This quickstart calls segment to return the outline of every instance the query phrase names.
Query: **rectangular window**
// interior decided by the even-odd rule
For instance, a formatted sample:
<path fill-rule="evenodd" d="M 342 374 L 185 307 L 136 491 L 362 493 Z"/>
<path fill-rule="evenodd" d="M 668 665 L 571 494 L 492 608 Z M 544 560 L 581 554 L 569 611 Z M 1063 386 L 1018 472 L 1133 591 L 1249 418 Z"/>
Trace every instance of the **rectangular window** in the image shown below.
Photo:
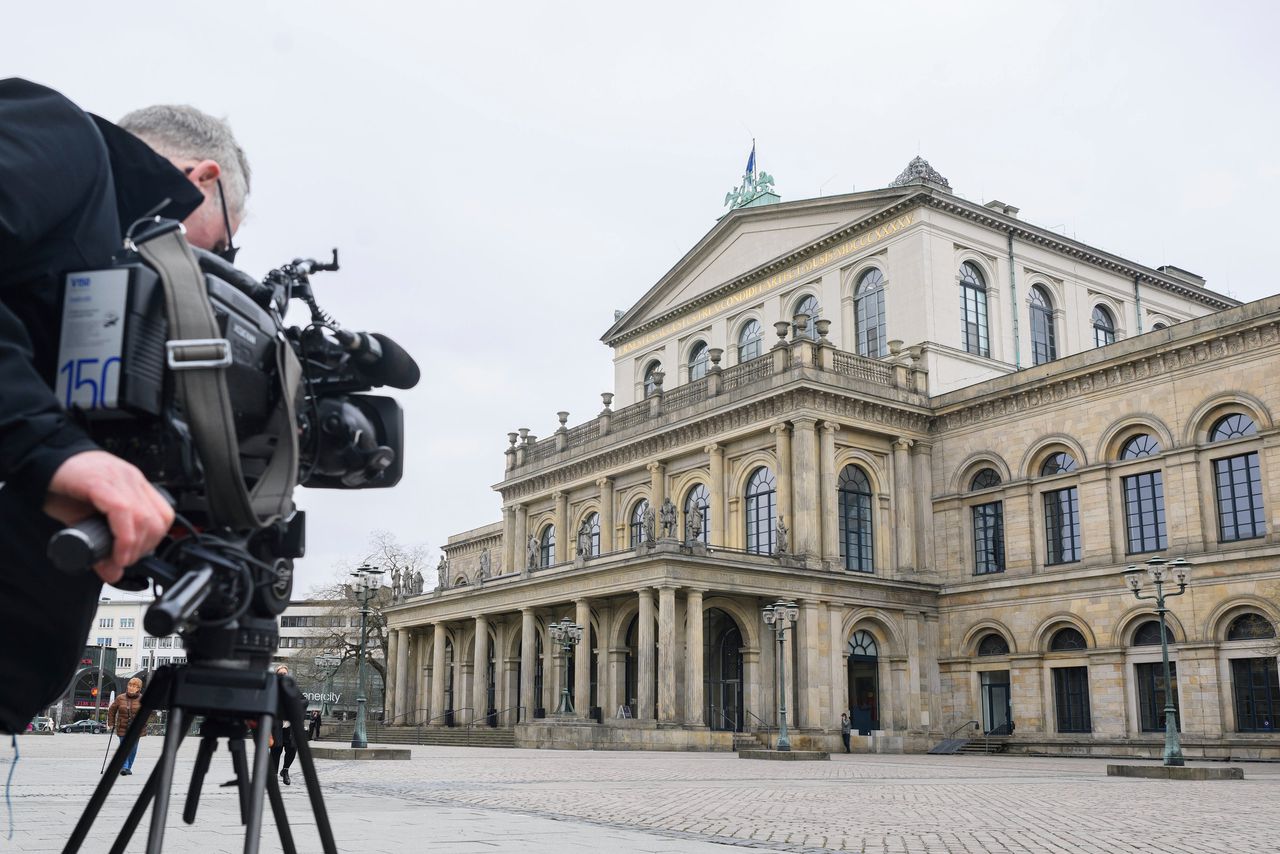
<path fill-rule="evenodd" d="M 1122 478 L 1127 531 L 1127 552 L 1131 554 L 1165 550 L 1167 546 L 1162 475 L 1159 470 Z"/>
<path fill-rule="evenodd" d="M 1046 538 L 1046 564 L 1051 565 L 1080 561 L 1081 543 L 1079 524 L 1078 491 L 1075 486 L 1065 489 L 1047 492 L 1043 494 L 1045 516 Z"/>
<path fill-rule="evenodd" d="M 165 637 L 160 639 L 159 640 L 159 648 L 173 648 L 173 637 Z"/>
<path fill-rule="evenodd" d="M 134 642 L 132 638 L 120 638 L 117 645 L 121 648 L 131 648 L 134 646 Z"/>
<path fill-rule="evenodd" d="M 113 628 L 113 618 L 108 617 L 104 617 L 99 619 L 98 627 L 103 628 Z"/>
<path fill-rule="evenodd" d="M 1181 730 L 1181 718 L 1178 702 L 1176 662 L 1170 662 L 1170 671 L 1172 690 L 1166 697 L 1163 662 L 1135 664 L 1135 668 L 1138 694 L 1141 730 L 1147 732 L 1161 732 L 1165 730 L 1165 704 L 1171 701 L 1175 711 L 1179 730 Z"/>
<path fill-rule="evenodd" d="M 1091 733 L 1091 724 L 1089 708 L 1088 675 L 1088 667 L 1053 668 L 1053 676 L 1057 717 L 1057 729 L 1059 733 Z"/>
<path fill-rule="evenodd" d="M 972 507 L 975 562 L 975 573 L 980 574 L 1003 572 L 1005 568 L 1005 556 L 1003 532 L 1003 519 L 1002 502 L 998 501 Z"/>
<path fill-rule="evenodd" d="M 157 644 L 156 643 L 156 638 L 149 636 L 143 638 L 143 648 L 155 648 Z"/>
<path fill-rule="evenodd" d="M 121 658 L 117 660 L 117 670 L 128 670 L 132 668 L 132 658 Z"/>
<path fill-rule="evenodd" d="M 108 647 L 112 646 L 112 639 L 109 637 L 97 637 L 95 645 L 100 646 L 104 646 Z"/>
<path fill-rule="evenodd" d="M 1277 669 L 1277 659 L 1273 656 L 1231 660 L 1234 699 L 1235 703 L 1237 732 L 1271 732 L 1276 730 L 1280 706 L 1280 676 Z"/>
<path fill-rule="evenodd" d="M 120 621 L 120 628 L 135 628 L 135 618 L 129 617 L 122 617 Z"/>
<path fill-rule="evenodd" d="M 1233 457 L 1213 460 L 1216 495 L 1220 529 L 1220 541 L 1226 542 L 1261 537 L 1265 532 L 1265 525 L 1260 481 L 1259 456 L 1257 451 Z"/>

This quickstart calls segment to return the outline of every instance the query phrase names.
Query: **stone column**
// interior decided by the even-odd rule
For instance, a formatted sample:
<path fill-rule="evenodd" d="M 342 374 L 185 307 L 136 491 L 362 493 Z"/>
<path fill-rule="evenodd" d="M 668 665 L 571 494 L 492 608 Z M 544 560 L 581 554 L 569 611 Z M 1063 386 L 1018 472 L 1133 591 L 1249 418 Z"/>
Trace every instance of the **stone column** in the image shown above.
<path fill-rule="evenodd" d="M 542 702 L 544 710 L 548 716 L 552 715 L 559 704 L 560 693 L 562 686 L 559 666 L 561 658 L 560 651 L 551 639 L 549 629 L 554 613 L 547 618 L 547 625 L 542 634 L 543 650 L 543 693 Z"/>
<path fill-rule="evenodd" d="M 637 703 L 636 718 L 646 720 L 654 719 L 654 683 L 655 663 L 654 659 L 655 625 L 653 592 L 651 588 L 642 588 L 638 593 L 638 622 Z"/>
<path fill-rule="evenodd" d="M 1088 676 L 1089 704 L 1092 732 L 1099 737 L 1121 738 L 1129 735 L 1127 724 L 1126 681 L 1124 677 L 1124 652 L 1119 650 L 1088 650 Z"/>
<path fill-rule="evenodd" d="M 473 709 L 473 720 L 482 720 L 489 710 L 487 686 L 488 676 L 489 636 L 489 623 L 486 615 L 476 615 L 475 622 L 473 688 L 471 705 Z"/>
<path fill-rule="evenodd" d="M 513 546 L 514 562 L 511 569 L 523 572 L 529 570 L 527 553 L 528 529 L 528 507 L 522 504 L 515 507 L 515 523 L 514 527 L 516 540 Z"/>
<path fill-rule="evenodd" d="M 435 623 L 433 630 L 432 679 L 431 684 L 431 714 L 434 719 L 432 723 L 436 726 L 442 726 L 446 723 L 443 716 L 446 711 L 444 701 L 445 687 L 447 680 L 445 657 L 446 633 L 444 623 Z"/>
<path fill-rule="evenodd" d="M 521 721 L 526 722 L 532 721 L 536 702 L 534 695 L 536 647 L 536 625 L 532 607 L 521 608 L 522 624 L 520 666 L 520 692 L 519 703 L 523 708 L 521 712 Z"/>
<path fill-rule="evenodd" d="M 1224 693 L 1230 703 L 1230 685 L 1221 685 L 1216 646 L 1213 642 L 1195 644 L 1187 643 L 1178 644 L 1170 650 L 1171 663 L 1176 663 L 1177 669 L 1174 679 L 1177 688 L 1179 723 L 1183 734 L 1193 734 L 1209 738 L 1221 738 L 1225 730 L 1221 704 Z M 1225 676 L 1230 679 L 1229 668 Z"/>
<path fill-rule="evenodd" d="M 582 637 L 574 650 L 574 704 L 576 717 L 583 719 L 589 718 L 590 704 L 591 660 L 591 607 L 588 599 L 576 599 L 575 603 L 576 609 L 575 622 L 583 628 Z"/>
<path fill-rule="evenodd" d="M 913 481 L 915 502 L 916 566 L 922 570 L 931 570 L 935 568 L 933 532 L 932 479 L 932 447 L 930 443 L 916 441 L 912 449 Z"/>
<path fill-rule="evenodd" d="M 846 645 L 846 639 L 843 634 L 844 606 L 837 603 L 828 603 L 829 654 L 828 658 L 829 668 L 828 676 L 830 684 L 829 701 L 833 714 L 832 723 L 839 720 L 839 714 L 849 708 L 848 695 L 848 679 Z"/>
<path fill-rule="evenodd" d="M 607 681 L 608 689 L 605 715 L 615 718 L 620 718 L 619 707 L 629 704 L 630 700 L 626 695 L 625 663 L 628 652 L 626 648 L 610 648 L 607 653 L 608 663 L 608 677 Z"/>
<path fill-rule="evenodd" d="M 409 674 L 409 650 L 410 644 L 409 633 L 408 629 L 398 629 L 397 636 L 395 663 L 396 667 L 395 696 L 396 722 L 402 724 L 407 723 L 410 711 L 408 702 Z"/>
<path fill-rule="evenodd" d="M 689 589 L 687 594 L 686 613 L 686 643 L 685 650 L 686 670 L 685 711 L 684 722 L 691 726 L 705 726 L 704 665 L 704 648 L 703 591 L 699 589 Z"/>
<path fill-rule="evenodd" d="M 920 616 L 917 612 L 905 611 L 903 617 L 905 631 L 905 644 L 908 653 L 905 692 L 900 698 L 907 711 L 907 727 L 909 731 L 919 731 L 923 729 L 923 711 L 928 701 L 922 694 L 922 644 Z"/>
<path fill-rule="evenodd" d="M 430 666 L 428 660 L 428 638 L 425 629 L 417 635 L 418 645 L 417 643 L 418 654 L 417 658 L 418 686 L 415 704 L 417 708 L 416 723 L 425 723 L 431 716 L 429 687 L 430 689 Z"/>
<path fill-rule="evenodd" d="M 677 648 L 676 644 L 675 587 L 659 587 L 658 644 L 658 675 L 659 679 L 658 692 L 658 719 L 663 722 L 677 722 L 676 693 L 676 664 Z"/>
<path fill-rule="evenodd" d="M 494 647 L 493 651 L 495 692 L 494 706 L 495 710 L 503 710 L 515 704 L 509 691 L 507 676 L 508 667 L 505 658 L 506 651 L 509 647 L 508 641 L 509 623 L 505 618 L 500 618 L 494 622 Z M 499 725 L 507 725 L 506 714 L 499 715 Z"/>
<path fill-rule="evenodd" d="M 839 424 L 828 421 L 822 423 L 820 438 L 820 495 L 819 502 L 821 517 L 821 558 L 834 564 L 839 562 L 838 484 L 836 466 L 835 433 L 841 429 Z"/>
<path fill-rule="evenodd" d="M 789 545 L 790 551 L 799 556 L 816 556 L 820 549 L 820 523 L 818 494 L 819 486 L 819 467 L 816 428 L 817 420 L 810 417 L 793 418 L 792 463 L 791 471 L 792 489 L 792 513 L 794 518 L 788 520 L 792 533 L 792 541 Z"/>
<path fill-rule="evenodd" d="M 653 462 L 646 465 L 651 477 L 650 504 L 655 514 L 657 514 L 663 502 L 665 495 L 665 466 L 660 462 Z"/>
<path fill-rule="evenodd" d="M 614 503 L 614 482 L 612 478 L 605 477 L 597 480 L 596 484 L 599 489 L 601 538 L 600 550 L 602 554 L 616 550 L 615 538 Z"/>
<path fill-rule="evenodd" d="M 792 495 L 790 471 L 791 447 L 790 426 L 784 423 L 773 425 L 769 431 L 775 435 L 775 451 L 777 459 L 776 481 L 777 515 L 784 518 L 786 526 L 794 529 L 795 521 L 792 517 Z"/>
<path fill-rule="evenodd" d="M 709 497 L 710 504 L 708 541 L 713 546 L 726 546 L 725 527 L 728 511 L 725 499 L 724 468 L 724 448 L 717 443 L 704 447 L 709 459 L 709 478 L 710 482 Z"/>
<path fill-rule="evenodd" d="M 823 685 L 821 661 L 821 647 L 824 633 L 830 633 L 825 618 L 825 608 L 820 608 L 820 603 L 812 600 L 803 600 L 798 603 L 800 607 L 800 618 L 797 637 L 798 646 L 796 683 L 797 705 L 795 720 L 797 727 L 809 729 L 820 728 L 824 725 L 821 716 Z"/>
<path fill-rule="evenodd" d="M 568 544 L 575 537 L 568 529 L 568 497 L 566 493 L 557 491 L 553 494 L 554 506 L 554 516 L 556 532 L 556 537 L 553 560 L 557 563 L 568 561 Z"/>
<path fill-rule="evenodd" d="M 914 551 L 915 542 L 914 529 L 915 503 L 913 499 L 909 451 L 912 441 L 905 438 L 900 438 L 893 443 L 893 475 L 894 487 L 893 504 L 895 512 L 896 558 L 897 567 L 901 570 L 908 571 L 914 570 L 916 565 Z"/>
<path fill-rule="evenodd" d="M 1045 733 L 1043 690 L 1043 657 L 1041 653 L 1013 654 L 1009 659 L 1012 714 L 1016 733 L 1020 735 Z M 983 720 L 983 728 L 989 723 Z"/>
<path fill-rule="evenodd" d="M 398 630 L 387 628 L 387 658 L 385 662 L 384 695 L 384 706 L 385 720 L 391 724 L 395 724 L 398 710 L 396 705 L 398 669 L 396 665 L 398 652 L 399 634 Z"/>
<path fill-rule="evenodd" d="M 501 571 L 505 573 L 516 569 L 516 550 L 525 548 L 516 534 L 516 513 L 514 507 L 506 506 L 503 510 L 503 551 Z"/>

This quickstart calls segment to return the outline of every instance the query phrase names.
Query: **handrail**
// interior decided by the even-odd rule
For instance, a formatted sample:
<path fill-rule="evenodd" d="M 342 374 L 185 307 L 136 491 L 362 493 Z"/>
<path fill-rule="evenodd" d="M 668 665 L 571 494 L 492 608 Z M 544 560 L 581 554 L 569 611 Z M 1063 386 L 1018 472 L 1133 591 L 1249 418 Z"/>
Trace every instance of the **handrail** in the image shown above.
<path fill-rule="evenodd" d="M 504 713 L 515 710 L 517 712 L 517 721 L 521 720 L 521 715 L 526 708 L 522 705 L 517 705 L 494 711 L 483 716 L 477 717 L 465 725 L 464 729 L 471 729 L 483 721 L 488 726 L 488 719 L 492 716 L 495 720 L 500 718 Z"/>
<path fill-rule="evenodd" d="M 766 733 L 776 729 L 776 725 L 772 725 L 767 723 L 748 709 L 744 708 L 743 710 L 744 714 L 755 720 L 760 725 L 755 728 L 756 729 L 766 732 Z"/>
<path fill-rule="evenodd" d="M 725 710 L 712 704 L 711 708 L 713 712 L 717 712 L 723 721 L 729 724 L 729 731 L 737 733 L 743 731 L 739 727 L 736 719 L 728 716 Z"/>
<path fill-rule="evenodd" d="M 949 738 L 954 738 L 961 730 L 965 729 L 971 725 L 977 728 L 981 726 L 978 720 L 971 720 L 958 727 L 950 733 Z"/>

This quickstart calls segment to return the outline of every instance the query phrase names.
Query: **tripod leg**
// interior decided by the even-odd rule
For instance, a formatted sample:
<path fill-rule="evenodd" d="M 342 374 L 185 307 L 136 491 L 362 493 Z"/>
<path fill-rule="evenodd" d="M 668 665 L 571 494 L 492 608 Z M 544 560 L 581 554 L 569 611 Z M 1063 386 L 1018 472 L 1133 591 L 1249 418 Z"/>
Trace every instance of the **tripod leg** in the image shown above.
<path fill-rule="evenodd" d="M 296 849 L 282 799 L 278 780 L 274 773 L 267 779 L 267 791 L 273 814 L 281 840 L 282 849 L 285 854 L 296 854 Z"/>
<path fill-rule="evenodd" d="M 250 800 L 250 809 L 247 817 L 244 850 L 244 854 L 257 854 L 261 831 L 263 799 L 266 781 L 269 771 L 269 743 L 274 716 L 270 714 L 263 714 L 259 718 L 255 742 L 254 771 L 251 783 Z M 147 854 L 161 854 L 158 850 Z"/>
<path fill-rule="evenodd" d="M 156 771 L 158 775 L 151 818 L 147 847 L 147 854 L 161 854 L 174 768 L 177 754 L 187 723 L 183 708 L 179 705 L 171 709 L 161 757 Z"/>
<path fill-rule="evenodd" d="M 148 781 L 137 798 L 134 805 L 121 828 L 115 842 L 110 850 L 110 854 L 123 854 L 152 799 L 158 782 L 159 768 L 158 763 L 149 776 Z"/>
<path fill-rule="evenodd" d="M 144 694 L 139 712 L 131 723 L 122 742 L 107 767 L 107 771 L 102 777 L 63 850 L 65 854 L 70 854 L 79 850 L 119 774 L 127 757 L 140 738 L 146 722 L 152 712 L 167 702 L 172 677 L 170 671 L 163 669 L 158 671 L 150 687 Z"/>
<path fill-rule="evenodd" d="M 195 819 L 202 785 L 210 764 L 211 757 L 217 747 L 217 738 L 209 736 L 204 736 L 200 745 L 188 790 L 183 816 L 183 821 L 187 824 L 193 824 Z"/>
<path fill-rule="evenodd" d="M 245 745 L 242 737 L 229 738 L 228 747 L 232 755 L 232 763 L 236 779 L 239 801 L 241 821 L 242 825 L 246 823 L 249 809 L 249 776 Z"/>
<path fill-rule="evenodd" d="M 336 844 L 323 799 L 308 740 L 300 737 L 295 742 L 308 794 L 325 854 L 337 854 Z M 301 697 L 293 680 L 287 679 L 280 682 L 280 703 L 283 713 L 287 715 L 296 733 L 301 731 L 304 706 Z"/>

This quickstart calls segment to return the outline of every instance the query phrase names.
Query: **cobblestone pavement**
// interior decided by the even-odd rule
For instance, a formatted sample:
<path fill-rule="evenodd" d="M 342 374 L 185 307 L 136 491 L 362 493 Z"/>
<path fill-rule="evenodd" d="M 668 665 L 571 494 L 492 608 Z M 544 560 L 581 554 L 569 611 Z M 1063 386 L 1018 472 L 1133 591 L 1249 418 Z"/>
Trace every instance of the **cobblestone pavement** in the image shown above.
<path fill-rule="evenodd" d="M 1280 846 L 1280 765 L 1245 763 L 1245 781 L 1192 783 L 1106 778 L 1104 759 L 835 755 L 830 762 L 790 763 L 741 760 L 731 754 L 587 752 L 415 747 L 411 762 L 319 762 L 323 787 L 343 852 L 559 851 L 587 848 L 619 852 L 726 853 L 730 845 L 789 852 L 1083 852 L 1166 852 L 1173 854 L 1276 851 Z M 13 790 L 16 836 L 6 842 L 7 815 L 0 809 L 0 850 L 58 851 L 97 780 L 105 742 L 99 736 L 23 737 Z M 195 830 L 181 825 L 176 798 L 166 841 L 171 852 L 196 845 L 202 852 L 238 851 L 238 832 L 231 789 L 207 789 Z M 116 827 L 153 762 L 160 740 L 147 739 L 134 777 L 122 779 L 87 851 L 107 850 L 109 829 Z M 294 785 L 283 791 L 303 851 L 319 850 L 298 773 Z M 175 778 L 184 790 L 195 746 L 185 745 Z M 229 777 L 226 752 L 215 755 L 212 783 Z M 265 820 L 264 851 L 279 851 L 270 817 Z M 8 772 L 8 749 L 0 773 Z"/>

